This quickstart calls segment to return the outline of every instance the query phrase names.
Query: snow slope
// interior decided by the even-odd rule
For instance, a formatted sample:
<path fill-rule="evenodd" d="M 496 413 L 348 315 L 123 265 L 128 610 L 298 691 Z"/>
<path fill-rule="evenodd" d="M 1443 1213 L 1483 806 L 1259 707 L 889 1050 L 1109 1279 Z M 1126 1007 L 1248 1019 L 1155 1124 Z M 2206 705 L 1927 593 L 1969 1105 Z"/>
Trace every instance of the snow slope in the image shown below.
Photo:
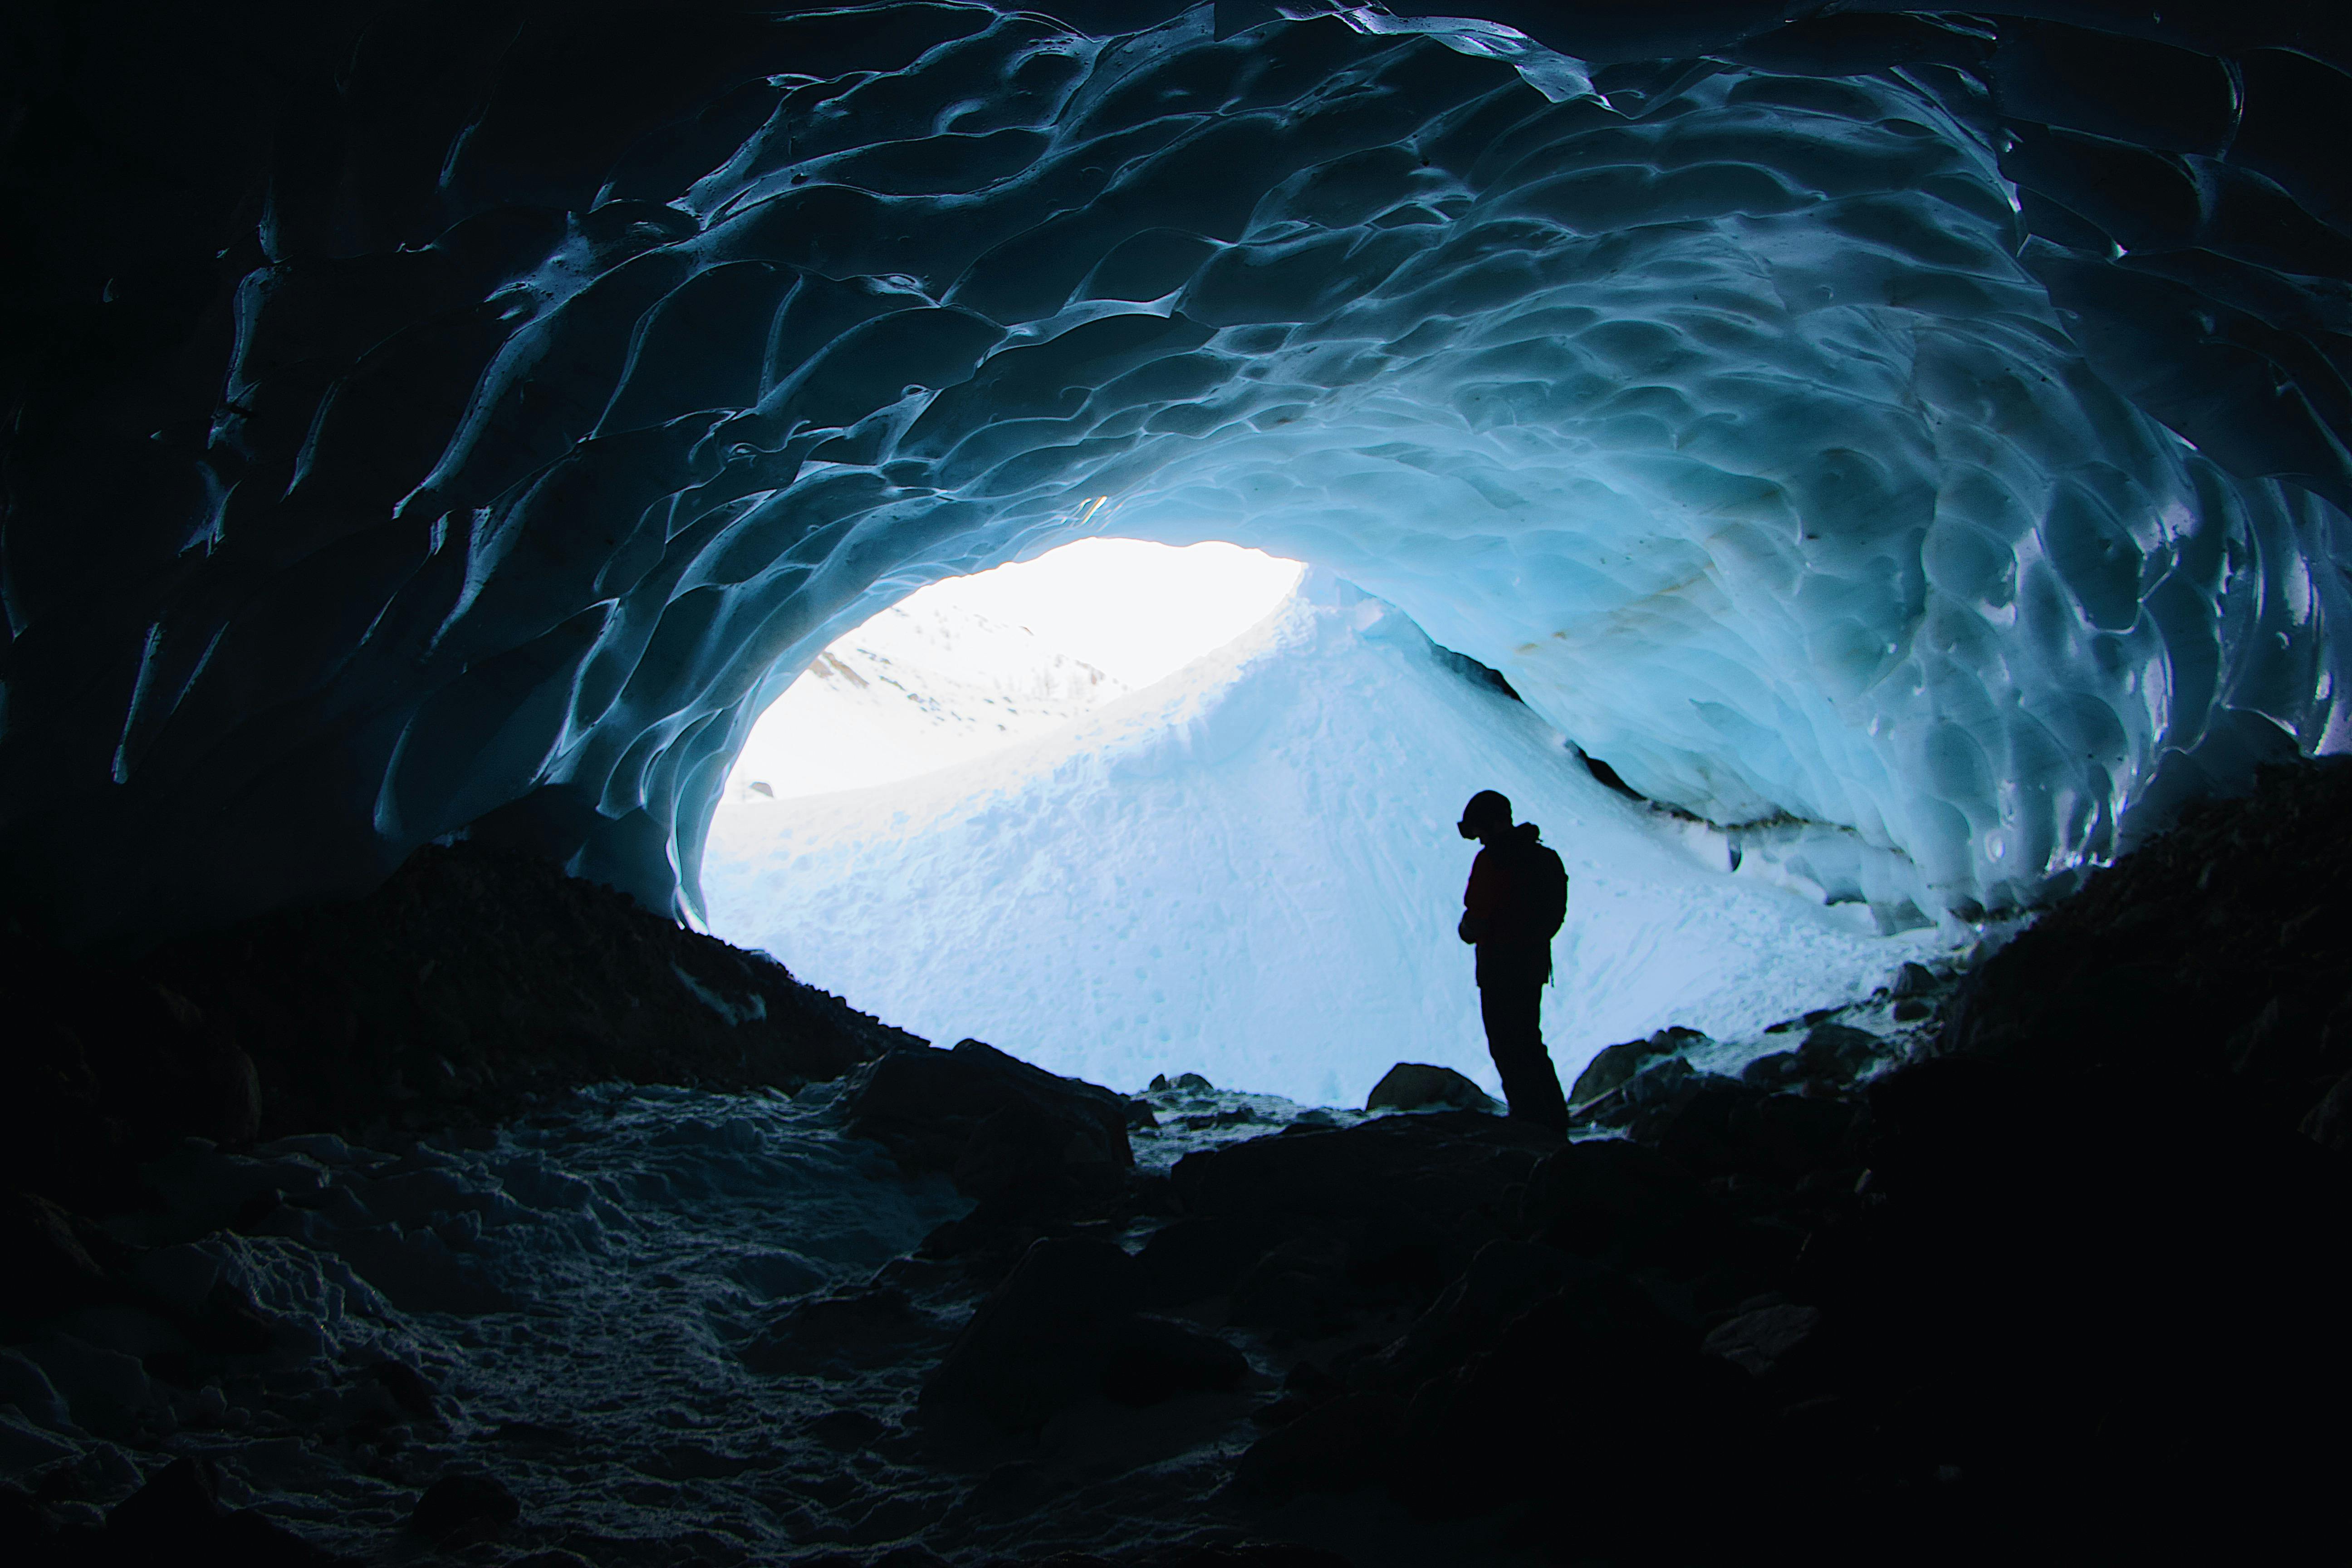
<path fill-rule="evenodd" d="M 1125 684 L 1087 662 L 1043 645 L 1028 628 L 1004 625 L 952 604 L 921 603 L 921 595 L 882 613 L 829 647 L 761 717 L 730 773 L 726 796 L 730 802 L 872 786 L 960 763 L 1024 737 L 1055 728 L 1128 691 Z"/>
<path fill-rule="evenodd" d="M 1452 826 L 1469 793 L 1499 786 L 1561 853 L 1574 880 L 1546 1030 L 1565 1079 L 1603 1045 L 1679 1022 L 1727 1038 L 1873 988 L 1899 963 L 1948 942 L 1950 931 L 1881 938 L 1860 906 L 1824 908 L 1756 858 L 1729 873 L 1721 845 L 1596 784 L 1532 711 L 1460 670 L 1401 612 L 1318 572 L 1253 631 L 1156 685 L 975 763 L 869 791 L 726 804 L 714 820 L 702 877 L 714 933 L 772 952 L 803 979 L 940 1042 L 976 1036 L 1060 1072 L 1132 1090 L 1158 1072 L 1202 1071 L 1213 1081 L 1318 1103 L 1356 1103 L 1397 1059 L 1448 1064 L 1496 1089 L 1477 1017 L 1470 955 L 1452 932 L 1472 851 Z"/>

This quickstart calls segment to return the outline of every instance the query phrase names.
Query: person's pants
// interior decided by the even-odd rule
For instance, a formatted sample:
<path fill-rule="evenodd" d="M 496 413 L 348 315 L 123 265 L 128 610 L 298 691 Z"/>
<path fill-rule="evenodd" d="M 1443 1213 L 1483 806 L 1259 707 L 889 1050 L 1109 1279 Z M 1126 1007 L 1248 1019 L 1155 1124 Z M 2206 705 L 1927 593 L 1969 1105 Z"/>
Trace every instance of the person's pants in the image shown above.
<path fill-rule="evenodd" d="M 1481 987 L 1481 1008 L 1491 1056 L 1500 1076 L 1510 1115 L 1559 1131 L 1567 1129 L 1567 1108 L 1556 1072 L 1541 1037 L 1540 1015 L 1543 984 L 1538 980 L 1492 984 Z"/>

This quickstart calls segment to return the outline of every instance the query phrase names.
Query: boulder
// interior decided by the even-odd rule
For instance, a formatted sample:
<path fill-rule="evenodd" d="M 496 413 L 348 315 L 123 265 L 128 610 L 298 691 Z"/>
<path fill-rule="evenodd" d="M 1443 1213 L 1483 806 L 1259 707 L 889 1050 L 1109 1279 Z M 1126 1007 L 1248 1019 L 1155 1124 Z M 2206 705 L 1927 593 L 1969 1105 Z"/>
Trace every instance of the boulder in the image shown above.
<path fill-rule="evenodd" d="M 1528 1179 L 1524 1204 L 1525 1226 L 1537 1237 L 1564 1251 L 1591 1257 L 1616 1256 L 1639 1260 L 1704 1252 L 1731 1218 L 1709 1195 L 1703 1182 L 1687 1168 L 1659 1152 L 1628 1141 L 1598 1140 L 1570 1144 L 1545 1159 Z"/>
<path fill-rule="evenodd" d="M 1437 1108 L 1497 1112 L 1502 1109 L 1474 1082 L 1454 1069 L 1430 1064 L 1401 1063 L 1392 1066 L 1373 1088 L 1366 1102 L 1366 1110 L 1412 1110 Z"/>
<path fill-rule="evenodd" d="M 1232 1345 L 1183 1326 L 1141 1315 L 1143 1276 L 1137 1262 L 1111 1241 L 1087 1237 L 1046 1237 L 1034 1242 L 1003 1283 L 982 1303 L 923 1385 L 921 1403 L 928 1411 L 966 1410 L 1009 1430 L 1034 1430 L 1059 1409 L 1097 1394 L 1128 1405 L 1153 1404 L 1180 1394 L 1234 1387 L 1247 1373 L 1247 1363 Z"/>
<path fill-rule="evenodd" d="M 1555 1136 L 1504 1118 L 1472 1112 L 1438 1111 L 1408 1117 L 1381 1118 L 1349 1128 L 1292 1130 L 1187 1155 L 1173 1170 L 1174 1187 L 1191 1215 L 1231 1217 L 1296 1231 L 1305 1222 L 1375 1216 L 1389 1235 L 1442 1236 L 1462 1241 L 1464 1260 L 1475 1245 L 1459 1231 L 1464 1221 L 1482 1210 L 1496 1215 L 1507 1187 L 1526 1176 Z"/>
<path fill-rule="evenodd" d="M 1738 1081 L 1713 1075 L 1707 1075 L 1668 1112 L 1656 1132 L 1655 1144 L 1660 1152 L 1702 1174 L 1721 1174 L 1750 1163 L 1748 1141 L 1741 1135 L 1752 1129 L 1752 1108 L 1762 1094 Z"/>
<path fill-rule="evenodd" d="M 1608 1046 L 1596 1055 L 1579 1076 L 1568 1097 L 1572 1105 L 1581 1105 L 1629 1082 L 1644 1065 L 1662 1057 L 1675 1055 L 1707 1038 L 1702 1033 L 1681 1026 L 1669 1026 L 1646 1038 Z"/>
<path fill-rule="evenodd" d="M 949 1172 L 967 1195 L 985 1198 L 1044 1192 L 1114 1178 L 1134 1163 L 1128 1135 L 1129 1101 L 1111 1090 L 1046 1072 L 976 1040 L 966 1039 L 949 1051 L 927 1047 L 891 1051 L 866 1068 L 846 1098 L 851 1131 L 883 1142 L 907 1169 Z"/>
<path fill-rule="evenodd" d="M 1234 1286 L 1228 1314 L 1233 1322 L 1286 1335 L 1312 1335 L 1343 1314 L 1353 1293 L 1349 1278 L 1349 1248 L 1336 1236 L 1318 1234 L 1295 1238 L 1267 1250 Z"/>
<path fill-rule="evenodd" d="M 1766 1093 L 1748 1083 L 1708 1076 L 1703 1077 L 1657 1126 L 1654 1142 L 1658 1151 L 1704 1176 L 1736 1173 L 1779 1177 L 1802 1176 L 1834 1160 L 1842 1152 L 1856 1117 L 1853 1103 L 1834 1098 L 1814 1098 L 1790 1093 Z"/>
<path fill-rule="evenodd" d="M 1538 1301 L 1559 1294 L 1573 1279 L 1590 1272 L 1596 1266 L 1547 1246 L 1507 1238 L 1491 1242 L 1480 1249 L 1463 1276 L 1453 1283 L 1411 1328 L 1370 1363 L 1373 1376 L 1384 1385 L 1410 1387 L 1489 1348 L 1506 1327 Z"/>
<path fill-rule="evenodd" d="M 1811 1028 L 1798 1053 L 1801 1071 L 1806 1076 L 1851 1080 L 1887 1050 L 1887 1043 L 1879 1037 L 1846 1025 L 1822 1023 Z"/>
<path fill-rule="evenodd" d="M 901 1361 L 911 1348 L 941 1336 L 940 1328 L 917 1308 L 906 1291 L 886 1285 L 867 1285 L 797 1301 L 743 1347 L 740 1359 L 754 1373 L 842 1376 Z"/>
<path fill-rule="evenodd" d="M 1181 1394 L 1226 1391 L 1238 1386 L 1249 1373 L 1249 1363 L 1241 1352 L 1224 1341 L 1165 1320 L 1139 1314 L 1116 1327 L 1099 1378 L 1100 1392 L 1114 1403 L 1133 1407 L 1150 1406 Z"/>
<path fill-rule="evenodd" d="M 1749 1169 L 1791 1176 L 1815 1171 L 1841 1157 L 1853 1135 L 1857 1118 L 1853 1105 L 1835 1099 L 1817 1099 L 1790 1094 L 1771 1094 L 1753 1102 L 1738 1131 Z"/>
<path fill-rule="evenodd" d="M 1242 1216 L 1188 1217 L 1176 1219 L 1150 1235 L 1137 1257 L 1144 1301 L 1149 1305 L 1177 1306 L 1230 1290 L 1265 1249 L 1262 1228 Z"/>

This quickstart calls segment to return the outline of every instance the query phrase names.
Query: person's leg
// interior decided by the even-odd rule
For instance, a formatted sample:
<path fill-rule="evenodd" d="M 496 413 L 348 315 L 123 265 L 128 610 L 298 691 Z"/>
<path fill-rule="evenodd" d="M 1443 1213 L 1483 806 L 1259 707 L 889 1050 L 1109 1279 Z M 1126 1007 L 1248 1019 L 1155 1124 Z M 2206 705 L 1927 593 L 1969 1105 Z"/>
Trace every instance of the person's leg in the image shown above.
<path fill-rule="evenodd" d="M 1541 982 L 1490 984 L 1481 989 L 1481 1006 L 1491 1054 L 1500 1075 L 1510 1115 L 1564 1131 L 1568 1121 L 1564 1097 L 1540 1034 Z"/>

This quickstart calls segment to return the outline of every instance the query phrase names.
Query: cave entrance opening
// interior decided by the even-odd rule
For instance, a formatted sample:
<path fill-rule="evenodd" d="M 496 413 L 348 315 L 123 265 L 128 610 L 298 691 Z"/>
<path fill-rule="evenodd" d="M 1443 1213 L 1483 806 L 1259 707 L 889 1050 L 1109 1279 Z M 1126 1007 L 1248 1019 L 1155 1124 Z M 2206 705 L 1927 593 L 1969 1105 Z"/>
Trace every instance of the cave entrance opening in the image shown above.
<path fill-rule="evenodd" d="M 1177 547 L 1138 540 L 1095 537 L 1072 542 L 1034 559 L 927 584 L 833 642 L 759 718 L 730 773 L 722 799 L 731 805 L 873 789 L 945 769 L 960 768 L 1069 724 L 1125 695 L 1151 686 L 1237 637 L 1275 610 L 1299 581 L 1302 563 L 1220 542 Z"/>
<path fill-rule="evenodd" d="M 943 1044 L 973 1036 L 1054 1070 L 1134 1092 L 1160 1074 L 1202 1073 L 1217 1085 L 1318 1104 L 1356 1105 L 1395 1061 L 1435 1062 L 1499 1091 L 1484 1044 L 1470 959 L 1453 930 L 1471 852 L 1453 826 L 1471 792 L 1499 786 L 1562 853 L 1575 882 L 1546 1030 L 1565 1081 L 1603 1046 L 1679 1023 L 1732 1042 L 1809 1009 L 1850 1001 L 1938 942 L 1934 931 L 1884 937 L 1859 906 L 1832 907 L 1725 858 L 1682 823 L 1596 780 L 1570 743 L 1486 668 L 1434 644 L 1405 613 L 1329 573 L 1223 543 L 1185 549 L 1097 537 L 1011 567 L 922 588 L 830 644 L 755 724 L 731 771 L 707 837 L 700 879 L 709 929 L 892 1023 Z"/>

